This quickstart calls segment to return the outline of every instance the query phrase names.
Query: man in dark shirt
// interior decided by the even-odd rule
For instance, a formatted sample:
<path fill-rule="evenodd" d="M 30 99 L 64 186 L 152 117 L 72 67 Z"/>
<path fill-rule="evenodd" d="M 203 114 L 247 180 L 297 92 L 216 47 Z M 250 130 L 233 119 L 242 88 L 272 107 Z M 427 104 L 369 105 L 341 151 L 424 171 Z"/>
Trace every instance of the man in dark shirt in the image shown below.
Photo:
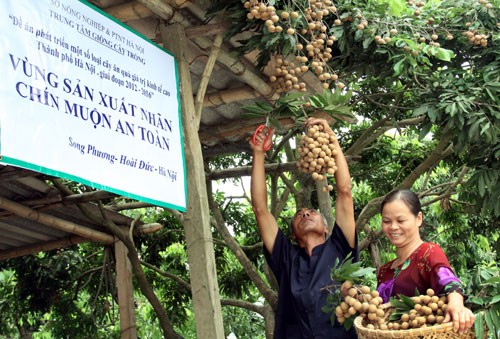
<path fill-rule="evenodd" d="M 320 310 L 326 303 L 328 291 L 321 289 L 332 283 L 329 275 L 337 257 L 341 263 L 349 253 L 357 260 L 357 241 L 355 231 L 354 211 L 349 170 L 347 163 L 339 144 L 335 141 L 337 152 L 335 159 L 337 167 L 335 174 L 337 197 L 335 204 L 336 220 L 331 236 L 322 215 L 314 209 L 302 208 L 295 215 L 291 223 L 292 235 L 297 245 L 293 244 L 278 227 L 277 222 L 267 207 L 267 191 L 264 165 L 265 153 L 263 146 L 265 135 L 262 131 L 250 145 L 253 153 L 253 161 L 251 183 L 252 206 L 264 245 L 265 256 L 279 283 L 278 307 L 276 317 L 275 338 L 356 338 L 354 328 L 347 332 L 337 321 L 332 327 L 330 315 Z M 323 126 L 323 131 L 334 134 L 325 119 L 308 118 L 306 126 L 319 124 Z"/>

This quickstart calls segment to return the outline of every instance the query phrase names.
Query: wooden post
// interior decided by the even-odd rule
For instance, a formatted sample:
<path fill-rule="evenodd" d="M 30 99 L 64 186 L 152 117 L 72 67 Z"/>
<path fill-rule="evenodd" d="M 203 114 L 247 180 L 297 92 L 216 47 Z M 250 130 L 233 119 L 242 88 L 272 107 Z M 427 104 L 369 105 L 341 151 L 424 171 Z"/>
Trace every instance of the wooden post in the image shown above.
<path fill-rule="evenodd" d="M 120 320 L 120 327 L 121 339 L 136 339 L 137 337 L 135 319 L 135 308 L 133 296 L 132 271 L 131 264 L 127 255 L 128 251 L 124 243 L 117 239 L 115 244 L 116 276 L 116 283 L 117 289 Z"/>
<path fill-rule="evenodd" d="M 184 29 L 179 23 L 162 27 L 163 44 L 176 58 L 179 70 L 182 116 L 184 135 L 188 197 L 187 211 L 184 215 L 184 225 L 187 248 L 193 302 L 197 334 L 198 338 L 224 338 L 224 333 L 216 269 L 212 235 L 210 225 L 210 217 L 201 145 L 198 133 L 199 122 L 196 117 L 190 72 L 185 56 L 187 41 Z"/>

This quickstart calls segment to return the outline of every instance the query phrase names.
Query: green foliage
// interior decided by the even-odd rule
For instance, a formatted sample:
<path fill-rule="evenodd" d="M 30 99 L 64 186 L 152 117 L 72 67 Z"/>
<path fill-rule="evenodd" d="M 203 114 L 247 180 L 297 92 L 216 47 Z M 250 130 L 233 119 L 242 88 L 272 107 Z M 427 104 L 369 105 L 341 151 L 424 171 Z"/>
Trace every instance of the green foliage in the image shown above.
<path fill-rule="evenodd" d="M 375 193 L 372 186 L 366 181 L 361 181 L 357 182 L 354 182 L 352 187 L 353 197 L 355 200 L 354 206 L 364 206 L 370 201 L 375 198 L 376 198 Z"/>
<path fill-rule="evenodd" d="M 0 334 L 10 337 L 15 335 L 17 331 L 15 325 L 18 321 L 19 310 L 18 312 L 17 307 L 15 292 L 16 280 L 15 275 L 15 271 L 11 270 L 0 271 L 0 314 L 3 314 L 0 318 Z"/>
<path fill-rule="evenodd" d="M 476 334 L 479 338 L 483 338 L 483 333 L 487 332 L 490 337 L 495 339 L 500 337 L 500 269 L 497 264 L 492 263 L 489 267 L 482 266 L 476 268 L 477 275 L 471 281 L 471 288 L 478 288 L 479 292 L 475 295 L 469 298 L 468 301 L 476 314 L 475 327 Z"/>
<path fill-rule="evenodd" d="M 257 314 L 238 307 L 223 307 L 224 325 L 224 332 L 226 333 L 226 337 L 232 333 L 237 338 L 243 338 L 248 337 L 251 333 L 251 337 L 257 339 L 265 339 L 265 325 L 262 317 Z"/>
<path fill-rule="evenodd" d="M 61 302 L 55 303 L 49 318 L 42 331 L 49 331 L 54 338 L 66 338 L 85 339 L 90 337 L 99 338 L 99 337 L 104 338 L 104 334 L 108 338 L 118 338 L 120 337 L 118 328 L 108 328 L 104 331 L 100 332 L 94 321 L 93 316 L 85 311 L 87 310 L 74 302 L 69 298 L 61 298 Z"/>
<path fill-rule="evenodd" d="M 94 249 L 92 245 L 84 245 L 78 251 L 76 247 L 66 249 L 62 251 L 54 251 L 8 260 L 0 273 L 0 277 L 5 277 L 0 282 L 0 298 L 4 298 L 0 304 L 0 310 L 4 316 L 0 322 L 1 333 L 10 334 L 14 336 L 21 331 L 32 334 L 34 338 L 68 338 L 71 333 L 71 338 L 115 338 L 119 337 L 115 320 L 109 313 L 115 305 L 110 304 L 107 293 L 99 294 L 100 289 L 108 291 L 109 286 L 102 283 L 102 276 L 91 273 L 87 276 L 81 274 L 89 263 L 85 251 Z M 98 262 L 106 257 L 94 254 L 89 257 Z"/>
<path fill-rule="evenodd" d="M 189 283 L 189 273 L 187 269 L 187 256 L 183 228 L 177 219 L 169 213 L 165 212 L 159 214 L 160 219 L 156 221 L 161 223 L 165 226 L 162 230 L 149 237 L 144 237 L 137 240 L 136 246 L 141 249 L 142 259 L 149 264 L 154 266 L 164 272 L 168 272 Z M 161 275 L 154 271 L 149 270 L 145 270 L 149 281 L 154 287 L 158 291 L 157 294 L 165 309 L 171 321 L 176 324 L 184 324 L 188 319 L 189 315 L 186 306 L 190 301 L 190 293 L 191 292 L 179 287 L 178 283 Z M 147 318 L 155 317 L 154 311 L 148 307 Z"/>
<path fill-rule="evenodd" d="M 293 117 L 298 124 L 302 125 L 306 118 L 315 112 L 319 111 L 324 112 L 337 119 L 341 120 L 345 118 L 353 118 L 350 107 L 347 105 L 353 93 L 349 92 L 344 93 L 339 89 L 335 90 L 324 90 L 323 93 L 307 96 L 302 93 L 288 93 L 282 96 L 272 105 L 266 102 L 257 102 L 253 105 L 244 106 L 243 108 L 246 112 L 243 116 L 247 118 L 252 118 L 265 116 L 269 117 L 270 121 L 275 127 L 279 128 L 280 124 L 277 118 L 282 117 Z"/>
<path fill-rule="evenodd" d="M 362 263 L 358 261 L 353 263 L 353 259 L 350 253 L 342 262 L 341 264 L 337 257 L 334 265 L 331 270 L 331 274 L 330 275 L 332 280 L 340 284 L 345 281 L 350 280 L 355 284 L 362 283 L 366 283 L 368 277 L 373 273 L 375 269 L 371 267 L 362 267 Z"/>

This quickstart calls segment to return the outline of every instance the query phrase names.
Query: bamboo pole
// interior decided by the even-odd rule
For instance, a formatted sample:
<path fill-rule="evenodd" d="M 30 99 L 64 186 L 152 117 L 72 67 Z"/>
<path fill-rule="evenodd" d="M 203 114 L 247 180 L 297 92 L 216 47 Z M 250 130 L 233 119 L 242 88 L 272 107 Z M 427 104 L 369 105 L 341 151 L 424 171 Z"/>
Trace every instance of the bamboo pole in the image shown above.
<path fill-rule="evenodd" d="M 231 178 L 241 177 L 246 176 L 250 176 L 252 167 L 250 166 L 245 166 L 241 167 L 237 167 L 221 170 L 214 172 L 207 173 L 206 176 L 207 180 L 217 180 Z M 297 167 L 295 162 L 289 162 L 285 163 L 266 164 L 265 167 L 266 174 L 272 174 L 286 172 L 297 171 Z"/>
<path fill-rule="evenodd" d="M 37 229 L 25 228 L 24 225 L 14 225 L 4 222 L 3 218 L 0 218 L 0 234 L 4 234 L 7 236 L 21 241 L 21 243 L 25 244 L 28 242 L 27 239 L 31 239 L 29 244 L 33 244 L 35 242 L 39 242 L 52 241 L 54 238 L 47 234 L 43 233 L 39 233 Z M 9 212 L 11 216 L 13 214 Z M 3 238 L 2 240 L 0 242 L 3 242 Z"/>
<path fill-rule="evenodd" d="M 178 11 L 174 10 L 172 7 L 161 0 L 137 0 L 142 4 L 150 10 L 156 14 L 170 24 L 179 23 L 184 25 L 182 26 L 186 26 L 190 25 L 189 21 Z"/>
<path fill-rule="evenodd" d="M 12 180 L 15 179 L 23 178 L 24 177 L 41 176 L 40 173 L 35 172 L 30 170 L 15 167 L 7 165 L 2 165 L 1 167 L 2 169 L 0 173 L 0 183 L 3 182 L 7 182 Z"/>
<path fill-rule="evenodd" d="M 133 20 L 137 20 L 153 16 L 156 14 L 143 4 L 137 1 L 134 1 L 111 7 L 105 10 L 107 14 L 111 15 L 118 20 L 122 22 L 128 22 Z"/>
<path fill-rule="evenodd" d="M 157 223 L 147 223 L 149 224 L 144 224 L 136 226 L 134 230 L 134 235 L 145 235 L 154 233 L 162 229 L 164 225 Z"/>
<path fill-rule="evenodd" d="M 49 215 L 42 213 L 18 203 L 9 200 L 3 197 L 0 197 L 0 208 L 7 210 L 18 216 L 41 223 L 48 226 L 70 233 L 84 237 L 90 240 L 102 243 L 113 243 L 113 236 L 106 233 L 87 228 L 65 220 Z"/>
<path fill-rule="evenodd" d="M 235 139 L 240 140 L 245 136 L 251 136 L 258 125 L 263 123 L 264 117 L 258 117 L 260 118 L 246 119 L 239 120 L 237 124 L 233 121 L 225 124 L 220 124 L 216 126 L 211 126 L 210 130 L 206 131 L 199 131 L 199 136 L 203 145 L 211 146 L 216 145 L 224 141 L 230 141 Z M 293 117 L 284 117 L 276 119 L 280 122 L 276 132 L 281 133 L 297 126 Z M 312 116 L 325 119 L 330 123 L 335 119 L 326 113 L 318 111 L 310 115 Z"/>
<path fill-rule="evenodd" d="M 69 237 L 52 241 L 45 241 L 42 243 L 21 247 L 15 248 L 8 250 L 0 251 L 0 261 L 3 260 L 8 259 L 34 254 L 41 252 L 72 246 L 81 243 L 90 241 L 85 237 L 75 236 Z"/>
<path fill-rule="evenodd" d="M 204 13 L 204 11 L 187 0 L 182 4 L 167 0 L 163 2 L 159 5 L 153 2 L 147 7 L 145 2 L 133 1 L 107 8 L 105 12 L 111 16 L 124 23 L 136 20 L 147 18 L 157 14 L 152 10 L 159 7 L 163 7 L 163 11 L 167 17 L 171 17 L 174 10 L 170 11 L 164 8 L 165 4 L 173 9 L 176 8 L 189 7 L 191 12 L 200 13 Z M 225 22 L 217 22 L 219 23 L 208 24 L 200 26 L 186 27 L 186 34 L 189 39 L 198 36 L 208 36 L 226 33 L 229 24 Z M 183 6 L 185 4 L 188 6 Z"/>
<path fill-rule="evenodd" d="M 70 195 L 63 197 L 62 201 L 64 205 L 68 205 L 81 203 L 106 199 L 110 199 L 115 198 L 120 196 L 117 194 L 105 191 L 99 190 L 97 191 L 87 192 Z"/>
<path fill-rule="evenodd" d="M 200 131 L 199 134 L 200 139 L 204 145 L 215 145 L 228 138 L 236 136 L 240 139 L 244 136 L 251 136 L 258 125 L 263 123 L 264 117 L 260 118 L 246 119 L 239 120 L 237 125 L 233 122 L 211 127 L 210 131 Z M 279 119 L 281 128 L 286 129 L 290 129 L 295 125 L 295 121 L 291 118 L 287 117 Z"/>
<path fill-rule="evenodd" d="M 199 129 L 199 125 L 202 111 L 204 98 L 209 81 L 219 53 L 223 38 L 224 37 L 220 34 L 215 37 L 213 46 L 212 47 L 209 58 L 206 64 L 198 89 L 195 101 L 195 116 L 198 123 L 197 129 Z"/>

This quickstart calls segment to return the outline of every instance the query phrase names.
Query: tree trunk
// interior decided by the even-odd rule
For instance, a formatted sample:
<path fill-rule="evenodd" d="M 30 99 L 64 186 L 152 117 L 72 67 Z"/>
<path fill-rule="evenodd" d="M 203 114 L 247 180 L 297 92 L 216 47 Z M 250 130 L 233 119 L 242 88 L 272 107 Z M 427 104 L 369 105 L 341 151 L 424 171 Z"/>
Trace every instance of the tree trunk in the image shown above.
<path fill-rule="evenodd" d="M 266 306 L 264 314 L 265 327 L 265 331 L 266 339 L 273 339 L 274 337 L 275 317 L 275 313 L 270 305 L 264 305 Z"/>

